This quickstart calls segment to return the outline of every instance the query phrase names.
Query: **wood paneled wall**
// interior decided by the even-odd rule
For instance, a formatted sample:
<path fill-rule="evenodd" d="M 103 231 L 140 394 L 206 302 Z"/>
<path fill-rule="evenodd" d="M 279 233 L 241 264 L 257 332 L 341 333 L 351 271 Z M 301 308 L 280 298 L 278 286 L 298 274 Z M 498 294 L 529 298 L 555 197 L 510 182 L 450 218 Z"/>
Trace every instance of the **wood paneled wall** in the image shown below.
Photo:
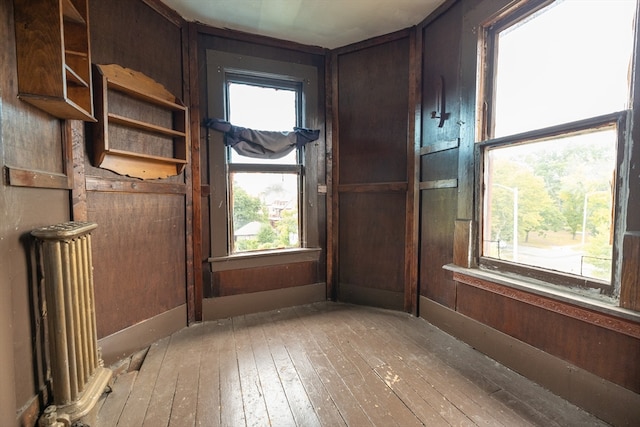
<path fill-rule="evenodd" d="M 414 136 L 409 129 L 409 111 L 412 45 L 410 29 L 395 34 L 339 49 L 332 53 L 333 75 L 332 93 L 333 121 L 333 187 L 336 191 L 333 214 L 333 231 L 337 245 L 333 257 L 336 261 L 336 282 L 337 298 L 344 301 L 365 302 L 384 307 L 412 311 L 404 303 L 407 260 L 405 229 L 412 218 L 407 213 L 407 199 L 412 193 L 413 180 L 408 170 L 409 161 L 407 145 L 413 145 Z"/>
<path fill-rule="evenodd" d="M 187 242 L 190 231 L 187 210 L 191 198 L 187 184 L 188 169 L 180 175 L 165 179 L 144 181 L 119 175 L 105 169 L 93 167 L 91 152 L 93 135 L 89 124 L 86 134 L 87 147 L 84 159 L 84 186 L 76 187 L 76 193 L 86 192 L 86 219 L 99 224 L 94 233 L 94 281 L 96 285 L 96 308 L 98 335 L 102 338 L 186 303 L 187 275 Z M 93 62 L 99 64 L 116 64 L 144 73 L 164 86 L 188 105 L 184 90 L 183 63 L 184 30 L 141 1 L 111 0 L 90 2 L 91 43 Z M 142 151 L 138 141 L 128 139 L 120 143 L 126 145 L 138 145 L 134 151 Z M 75 216 L 81 216 L 83 212 L 77 211 Z"/>
<path fill-rule="evenodd" d="M 475 207 L 474 188 L 475 173 L 473 117 L 475 93 L 472 82 L 462 82 L 460 75 L 475 76 L 474 70 L 461 70 L 463 58 L 475 58 L 477 45 L 471 41 L 464 43 L 463 34 L 473 32 L 465 16 L 478 2 L 450 2 L 441 14 L 426 21 L 421 28 L 423 64 L 421 173 L 420 178 L 421 200 L 420 229 L 420 294 L 424 297 L 605 379 L 635 392 L 640 392 L 640 373 L 637 362 L 640 355 L 640 339 L 622 327 L 632 321 L 604 316 L 555 299 L 548 299 L 485 280 L 468 278 L 460 272 L 456 279 L 441 267 L 453 263 L 453 257 L 456 226 L 473 248 L 473 235 L 467 228 L 473 221 Z M 631 228 L 625 241 L 622 280 L 630 291 L 622 295 L 623 304 L 633 308 L 638 294 L 638 269 L 636 228 Z M 440 88 L 445 101 L 445 112 L 449 114 L 442 127 L 431 116 Z M 631 185 L 628 211 L 637 212 L 640 186 Z M 636 213 L 628 222 L 628 227 L 636 227 L 637 217 Z M 465 258 L 465 248 L 457 248 L 461 259 Z M 619 326 L 607 327 L 608 323 Z"/>
<path fill-rule="evenodd" d="M 42 295 L 44 291 L 37 272 L 35 252 L 30 234 L 34 228 L 66 221 L 70 217 L 68 175 L 70 169 L 67 156 L 69 148 L 65 123 L 18 99 L 18 80 L 16 64 L 15 35 L 13 1 L 1 1 L 0 6 L 0 164 L 2 175 L 0 182 L 0 373 L 0 422 L 4 425 L 28 425 L 37 417 L 39 409 L 37 394 L 47 395 L 46 341 L 47 337 L 45 314 Z M 24 179 L 13 181 L 14 174 L 9 172 L 18 172 Z"/>

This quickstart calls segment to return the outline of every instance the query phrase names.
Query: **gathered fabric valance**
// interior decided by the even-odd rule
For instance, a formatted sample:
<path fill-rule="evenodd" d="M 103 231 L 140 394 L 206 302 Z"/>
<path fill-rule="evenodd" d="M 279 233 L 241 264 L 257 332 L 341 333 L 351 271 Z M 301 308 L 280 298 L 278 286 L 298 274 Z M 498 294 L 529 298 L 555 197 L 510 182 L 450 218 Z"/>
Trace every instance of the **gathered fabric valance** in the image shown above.
<path fill-rule="evenodd" d="M 275 159 L 282 158 L 295 149 L 302 147 L 309 142 L 319 139 L 320 131 L 303 128 L 295 127 L 293 131 L 266 131 L 250 129 L 232 125 L 231 123 L 220 119 L 211 118 L 205 120 L 204 124 L 207 128 L 219 131 L 224 133 L 224 144 L 231 147 L 239 154 L 248 157 L 264 159 Z"/>

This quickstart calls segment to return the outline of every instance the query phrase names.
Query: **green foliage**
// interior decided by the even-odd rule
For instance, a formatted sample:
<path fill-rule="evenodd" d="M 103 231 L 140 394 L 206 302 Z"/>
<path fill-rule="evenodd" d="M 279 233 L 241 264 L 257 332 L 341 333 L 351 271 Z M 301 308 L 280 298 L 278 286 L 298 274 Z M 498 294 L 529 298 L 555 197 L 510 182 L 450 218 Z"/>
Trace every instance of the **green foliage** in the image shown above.
<path fill-rule="evenodd" d="M 561 219 L 556 206 L 548 193 L 543 179 L 533 173 L 529 167 L 509 160 L 501 159 L 496 159 L 493 166 L 494 170 L 491 204 L 492 214 L 492 240 L 513 240 L 513 224 L 514 196 L 516 187 L 518 191 L 518 233 L 527 237 L 531 231 L 541 232 L 559 229 Z"/>
<path fill-rule="evenodd" d="M 249 194 L 239 185 L 234 185 L 233 200 L 233 220 L 234 228 L 238 229 L 251 222 L 256 221 L 264 221 L 266 218 L 266 212 L 260 199 Z"/>
<path fill-rule="evenodd" d="M 583 264 L 594 269 L 588 273 L 590 276 L 604 280 L 610 280 L 611 276 L 611 266 L 612 246 L 609 241 L 610 237 L 607 230 L 601 229 L 600 231 L 595 233 L 589 240 L 586 246 L 586 255 L 584 259 Z"/>
<path fill-rule="evenodd" d="M 533 144 L 518 145 L 493 151 L 490 166 L 492 173 L 490 206 L 491 210 L 490 224 L 491 228 L 490 240 L 513 241 L 513 206 L 515 189 L 518 189 L 518 237 L 524 237 L 524 244 L 528 241 L 529 233 L 534 231 L 543 237 L 551 232 L 569 231 L 574 241 L 579 233 L 585 233 L 584 238 L 587 244 L 583 247 L 576 246 L 575 250 L 583 250 L 582 269 L 586 276 L 610 280 L 611 270 L 612 247 L 609 241 L 612 222 L 613 183 L 615 163 L 615 134 L 595 132 Z M 549 243 L 545 247 L 572 245 L 568 241 Z"/>

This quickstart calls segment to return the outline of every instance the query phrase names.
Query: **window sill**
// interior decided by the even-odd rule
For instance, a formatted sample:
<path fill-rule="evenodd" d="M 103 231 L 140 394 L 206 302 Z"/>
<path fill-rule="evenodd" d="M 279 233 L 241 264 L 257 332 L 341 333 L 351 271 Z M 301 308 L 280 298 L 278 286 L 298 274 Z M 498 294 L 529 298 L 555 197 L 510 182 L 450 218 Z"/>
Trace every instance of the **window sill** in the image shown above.
<path fill-rule="evenodd" d="M 612 298 L 601 295 L 591 295 L 587 296 L 570 291 L 551 284 L 514 275 L 493 272 L 477 268 L 466 268 L 450 264 L 442 267 L 454 273 L 454 280 L 512 298 L 556 312 L 629 335 L 640 338 L 640 313 L 617 306 L 617 301 Z M 557 302 L 567 303 L 567 307 Z"/>
<path fill-rule="evenodd" d="M 322 248 L 297 248 L 295 249 L 288 249 L 265 251 L 259 251 L 230 255 L 222 257 L 215 257 L 207 259 L 213 272 L 260 267 L 314 261 L 318 261 Z"/>

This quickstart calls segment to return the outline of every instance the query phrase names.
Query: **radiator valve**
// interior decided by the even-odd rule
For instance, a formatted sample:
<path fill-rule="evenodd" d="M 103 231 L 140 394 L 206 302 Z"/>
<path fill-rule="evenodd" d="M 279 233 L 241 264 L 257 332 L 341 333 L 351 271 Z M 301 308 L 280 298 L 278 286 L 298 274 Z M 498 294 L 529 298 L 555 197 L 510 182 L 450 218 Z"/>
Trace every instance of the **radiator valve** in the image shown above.
<path fill-rule="evenodd" d="M 58 415 L 57 411 L 57 407 L 54 405 L 49 405 L 44 411 L 43 415 L 39 418 L 38 425 L 40 427 L 70 427 L 71 423 L 69 418 L 67 414 L 62 414 Z"/>

